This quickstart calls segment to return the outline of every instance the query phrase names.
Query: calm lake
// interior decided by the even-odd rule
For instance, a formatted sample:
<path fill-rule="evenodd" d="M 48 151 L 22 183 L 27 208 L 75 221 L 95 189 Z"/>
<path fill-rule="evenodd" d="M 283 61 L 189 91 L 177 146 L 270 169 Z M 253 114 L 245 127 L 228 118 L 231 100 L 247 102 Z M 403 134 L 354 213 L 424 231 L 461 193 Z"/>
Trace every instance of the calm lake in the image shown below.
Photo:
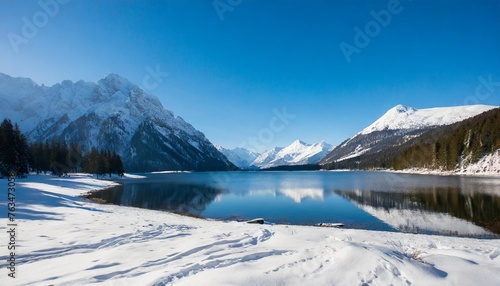
<path fill-rule="evenodd" d="M 210 218 L 228 220 L 245 220 L 261 218 L 273 223 L 307 225 L 322 223 L 343 223 L 347 228 L 480 237 L 498 237 L 500 233 L 500 178 L 396 174 L 383 172 L 337 172 L 314 171 L 310 172 L 227 172 L 142 174 L 148 178 L 125 180 L 123 186 L 93 194 L 94 196 L 105 200 L 109 203 L 159 210 L 181 212 Z"/>

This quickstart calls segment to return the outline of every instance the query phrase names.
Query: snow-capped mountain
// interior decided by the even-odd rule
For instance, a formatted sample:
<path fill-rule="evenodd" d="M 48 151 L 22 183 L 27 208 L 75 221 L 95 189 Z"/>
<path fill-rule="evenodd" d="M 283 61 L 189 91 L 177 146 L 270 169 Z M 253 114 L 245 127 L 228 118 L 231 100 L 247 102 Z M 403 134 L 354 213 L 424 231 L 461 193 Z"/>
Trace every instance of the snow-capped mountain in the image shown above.
<path fill-rule="evenodd" d="M 397 146 L 411 139 L 419 136 L 426 131 L 439 126 L 447 125 L 462 121 L 497 107 L 493 106 L 479 105 L 418 109 L 401 105 L 398 105 L 388 111 L 380 118 L 372 124 L 338 146 L 333 149 L 327 156 L 320 161 L 320 164 L 326 164 L 340 161 L 356 157 L 365 154 L 378 152 L 388 147 Z"/>
<path fill-rule="evenodd" d="M 253 169 L 257 167 L 251 165 L 252 163 L 260 154 L 249 150 L 244 148 L 239 147 L 232 149 L 226 149 L 219 145 L 215 144 L 215 148 L 220 152 L 226 156 L 228 160 L 238 167 L 244 169 Z"/>
<path fill-rule="evenodd" d="M 291 145 L 283 148 L 277 147 L 263 153 L 252 162 L 252 165 L 262 168 L 268 168 L 286 165 L 297 165 L 314 164 L 316 163 L 332 150 L 332 145 L 324 142 L 321 142 L 313 144 L 308 144 L 299 140 L 295 140 Z"/>
<path fill-rule="evenodd" d="M 235 167 L 205 138 L 205 135 L 179 117 L 175 117 L 173 113 L 165 109 L 157 98 L 144 92 L 141 88 L 116 74 L 109 74 L 95 83 L 82 81 L 74 82 L 67 80 L 49 87 L 40 85 L 27 78 L 15 78 L 0 73 L 0 101 L 3 107 L 2 117 L 7 117 L 18 123 L 30 141 L 42 141 L 56 139 L 63 139 L 68 143 L 74 142 L 81 146 L 84 152 L 94 147 L 116 151 L 122 156 L 126 171 L 191 170 L 224 170 Z"/>
<path fill-rule="evenodd" d="M 266 151 L 259 155 L 251 164 L 260 168 L 265 168 L 269 165 L 270 165 L 273 160 L 276 159 L 277 155 L 283 148 L 284 147 L 273 147 L 275 148 Z"/>
<path fill-rule="evenodd" d="M 495 108 L 494 106 L 481 105 L 477 105 L 450 107 L 445 107 L 422 109 L 418 110 L 411 107 L 401 105 L 397 105 L 385 113 L 382 117 L 366 128 L 362 130 L 359 134 L 368 134 L 375 131 L 394 130 L 415 130 L 438 126 L 447 125 L 462 121 L 466 119 Z"/>

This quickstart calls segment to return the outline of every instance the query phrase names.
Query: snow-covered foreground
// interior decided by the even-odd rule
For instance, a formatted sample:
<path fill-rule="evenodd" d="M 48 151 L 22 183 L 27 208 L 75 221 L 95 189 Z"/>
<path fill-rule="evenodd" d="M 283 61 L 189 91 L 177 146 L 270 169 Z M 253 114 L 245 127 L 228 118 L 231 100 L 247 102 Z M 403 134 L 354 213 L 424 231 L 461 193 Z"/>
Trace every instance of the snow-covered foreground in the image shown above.
<path fill-rule="evenodd" d="M 72 178 L 56 178 L 48 176 L 33 176 L 17 182 L 17 261 L 16 278 L 8 278 L 5 262 L 8 258 L 7 245 L 7 218 L 0 219 L 0 234 L 1 285 L 249 285 L 420 285 L 497 285 L 500 280 L 500 241 L 343 229 L 277 225 L 261 225 L 203 220 L 150 210 L 92 203 L 77 196 L 85 192 L 110 186 L 113 182 L 95 180 L 86 175 L 72 175 Z M 0 198 L 5 211 L 6 191 L 2 191 Z M 1 179 L 0 184 L 8 185 L 6 179 Z"/>

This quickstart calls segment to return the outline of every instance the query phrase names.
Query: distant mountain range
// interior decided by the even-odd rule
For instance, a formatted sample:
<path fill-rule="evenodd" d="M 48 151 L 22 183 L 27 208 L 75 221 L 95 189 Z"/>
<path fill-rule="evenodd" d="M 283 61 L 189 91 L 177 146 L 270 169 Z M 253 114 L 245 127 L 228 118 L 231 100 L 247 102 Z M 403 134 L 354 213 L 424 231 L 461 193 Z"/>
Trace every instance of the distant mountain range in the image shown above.
<path fill-rule="evenodd" d="M 318 163 L 322 158 L 332 150 L 333 146 L 325 142 L 321 142 L 313 144 L 309 144 L 299 140 L 293 141 L 293 143 L 286 147 L 276 147 L 261 154 L 256 153 L 243 148 L 236 148 L 231 150 L 216 146 L 216 148 L 220 151 L 232 162 L 237 166 L 244 169 L 262 169 L 283 166 L 288 166 L 314 164 Z"/>
<path fill-rule="evenodd" d="M 230 161 L 236 166 L 243 169 L 258 169 L 258 167 L 253 165 L 252 166 L 253 162 L 260 154 L 249 150 L 244 148 L 239 147 L 232 149 L 226 149 L 221 146 L 216 144 L 215 148 L 227 157 L 229 161 Z"/>
<path fill-rule="evenodd" d="M 381 117 L 372 124 L 335 147 L 324 142 L 309 144 L 297 140 L 287 147 L 276 147 L 260 154 L 241 148 L 230 150 L 217 147 L 227 158 L 237 166 L 244 169 L 251 169 L 294 170 L 298 168 L 275 168 L 285 166 L 296 166 L 300 169 L 301 165 L 311 165 L 317 164 L 329 168 L 335 165 L 347 168 L 358 168 L 357 162 L 362 158 L 374 158 L 374 162 L 363 160 L 369 166 L 385 167 L 378 162 L 382 160 L 377 154 L 395 153 L 397 148 L 431 130 L 465 120 L 496 108 L 495 106 L 480 105 L 418 109 L 401 105 L 397 105 L 389 110 Z M 305 166 L 304 169 L 315 169 Z"/>
<path fill-rule="evenodd" d="M 93 147 L 117 151 L 122 157 L 126 171 L 195 170 L 228 170 L 236 168 L 224 155 L 220 153 L 204 135 L 180 117 L 165 109 L 156 97 L 146 93 L 141 88 L 116 74 L 109 74 L 97 82 L 71 81 L 67 80 L 49 87 L 37 84 L 30 79 L 24 78 L 15 78 L 0 73 L 0 101 L 2 105 L 2 117 L 10 118 L 13 122 L 17 122 L 30 141 L 64 140 L 68 143 L 74 142 L 81 146 L 83 151 L 89 150 Z"/>
<path fill-rule="evenodd" d="M 327 143 L 323 142 L 312 144 L 308 144 L 299 140 L 293 141 L 293 143 L 286 147 L 282 148 L 277 147 L 268 151 L 263 153 L 252 162 L 252 164 L 260 168 L 268 168 L 286 165 L 299 165 L 316 164 L 327 154 L 332 150 L 333 146 Z"/>
<path fill-rule="evenodd" d="M 499 146 L 497 112 L 485 113 L 493 110 L 495 106 L 478 105 L 421 109 L 397 105 L 372 124 L 335 147 L 324 142 L 310 144 L 297 140 L 287 147 L 276 147 L 261 154 L 241 148 L 227 149 L 213 144 L 199 131 L 169 110 L 164 109 L 158 98 L 144 92 L 141 88 L 116 74 L 109 74 L 96 82 L 73 82 L 67 80 L 52 86 L 38 85 L 29 78 L 13 78 L 0 72 L 0 102 L 2 106 L 2 116 L 17 122 L 29 141 L 63 140 L 69 143 L 76 143 L 86 152 L 93 147 L 115 151 L 121 155 L 126 171 L 137 172 L 172 170 L 188 170 L 205 171 L 244 169 L 274 169 L 281 166 L 292 166 L 294 170 L 304 165 L 326 168 L 409 168 L 415 165 L 408 163 L 413 153 L 406 150 L 419 150 L 426 147 L 426 156 L 432 163 L 421 161 L 419 167 L 430 165 L 451 170 L 459 163 L 462 169 L 468 168 L 461 163 L 477 161 L 479 156 L 491 153 Z M 468 122 L 482 113 L 487 114 L 474 121 Z M 419 143 L 419 138 L 428 138 Z"/>

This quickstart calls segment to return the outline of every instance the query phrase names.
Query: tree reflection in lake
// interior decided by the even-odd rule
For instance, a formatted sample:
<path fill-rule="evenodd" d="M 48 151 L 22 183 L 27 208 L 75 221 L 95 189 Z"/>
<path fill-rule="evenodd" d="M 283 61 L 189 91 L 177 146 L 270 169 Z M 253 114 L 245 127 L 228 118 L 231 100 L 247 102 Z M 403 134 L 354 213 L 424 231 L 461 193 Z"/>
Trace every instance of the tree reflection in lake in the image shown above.
<path fill-rule="evenodd" d="M 139 184 L 130 183 L 94 193 L 91 197 L 103 200 L 108 203 L 122 205 L 151 209 L 156 210 L 162 210 L 195 215 L 199 215 L 203 212 L 207 205 L 213 201 L 218 196 L 224 192 L 219 189 L 203 185 L 178 183 L 166 184 L 148 184 L 147 191 Z"/>
<path fill-rule="evenodd" d="M 402 231 L 440 232 L 461 235 L 488 235 L 478 228 L 462 223 L 458 219 L 464 220 L 486 229 L 495 234 L 500 234 L 500 197 L 484 193 L 479 190 L 464 192 L 455 187 L 417 188 L 410 192 L 382 191 L 336 191 L 334 192 L 354 202 L 366 211 Z M 442 216 L 446 213 L 450 216 Z M 442 225 L 443 230 L 439 231 Z"/>
<path fill-rule="evenodd" d="M 345 227 L 389 231 L 397 231 L 468 236 L 489 237 L 500 234 L 500 178 L 490 177 L 433 176 L 400 174 L 381 172 L 216 172 L 145 174 L 146 179 L 124 180 L 124 185 L 112 190 L 99 192 L 93 196 L 111 203 L 153 209 L 185 213 L 217 219 L 234 219 L 245 220 L 261 217 L 270 222 L 309 225 L 319 223 L 343 223 Z"/>

